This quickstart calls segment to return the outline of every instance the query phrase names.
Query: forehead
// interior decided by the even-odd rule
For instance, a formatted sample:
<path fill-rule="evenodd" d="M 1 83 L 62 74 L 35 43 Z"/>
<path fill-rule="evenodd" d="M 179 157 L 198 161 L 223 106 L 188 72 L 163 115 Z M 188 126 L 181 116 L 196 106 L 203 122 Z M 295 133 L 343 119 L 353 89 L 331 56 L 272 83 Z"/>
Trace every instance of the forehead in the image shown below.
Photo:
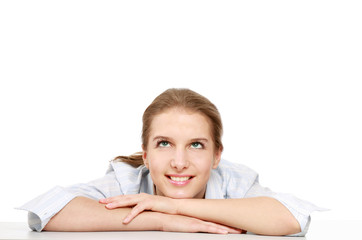
<path fill-rule="evenodd" d="M 166 111 L 160 114 L 156 115 L 152 121 L 151 126 L 150 137 L 152 138 L 157 135 L 166 136 L 177 138 L 197 138 L 201 137 L 211 139 L 211 127 L 209 119 L 204 115 L 198 112 L 186 110 L 184 109 L 174 108 Z"/>

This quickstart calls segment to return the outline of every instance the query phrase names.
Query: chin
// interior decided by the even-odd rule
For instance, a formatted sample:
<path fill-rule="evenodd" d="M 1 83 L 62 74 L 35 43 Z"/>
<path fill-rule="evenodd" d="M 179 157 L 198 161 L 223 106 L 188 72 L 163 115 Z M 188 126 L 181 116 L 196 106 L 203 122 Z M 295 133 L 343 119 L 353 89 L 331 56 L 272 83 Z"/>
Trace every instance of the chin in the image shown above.
<path fill-rule="evenodd" d="M 174 194 L 170 193 L 172 194 L 168 194 L 165 196 L 175 199 L 189 199 L 194 198 L 194 196 L 189 194 L 181 193 L 172 193 Z"/>

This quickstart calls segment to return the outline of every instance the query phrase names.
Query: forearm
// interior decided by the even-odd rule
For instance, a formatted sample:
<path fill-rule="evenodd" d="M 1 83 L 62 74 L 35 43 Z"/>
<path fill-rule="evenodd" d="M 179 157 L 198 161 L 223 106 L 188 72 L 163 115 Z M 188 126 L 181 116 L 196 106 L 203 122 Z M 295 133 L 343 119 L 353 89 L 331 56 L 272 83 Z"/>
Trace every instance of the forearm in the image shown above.
<path fill-rule="evenodd" d="M 126 225 L 122 223 L 122 219 L 130 212 L 130 208 L 120 208 L 112 210 L 105 209 L 104 204 L 97 203 L 98 201 L 83 197 L 76 197 L 71 201 L 59 212 L 51 219 L 45 227 L 44 230 L 51 231 L 111 231 L 134 230 L 160 230 L 162 226 L 159 219 L 161 213 L 153 212 L 144 212 L 132 221 L 132 223 Z"/>
<path fill-rule="evenodd" d="M 298 222 L 286 207 L 277 200 L 269 197 L 259 197 L 257 198 L 233 199 L 185 199 L 179 200 L 178 209 L 178 214 L 190 216 L 242 229 L 258 234 L 269 235 L 286 235 L 300 232 L 300 227 Z"/>

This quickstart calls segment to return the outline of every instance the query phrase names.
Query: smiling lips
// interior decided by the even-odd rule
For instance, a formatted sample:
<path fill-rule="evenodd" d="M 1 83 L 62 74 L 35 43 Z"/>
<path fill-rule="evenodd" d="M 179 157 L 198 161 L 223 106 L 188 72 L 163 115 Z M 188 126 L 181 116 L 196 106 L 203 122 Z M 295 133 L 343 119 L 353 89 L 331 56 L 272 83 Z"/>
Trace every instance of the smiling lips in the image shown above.
<path fill-rule="evenodd" d="M 177 186 L 184 186 L 188 184 L 193 178 L 193 176 L 176 176 L 172 175 L 174 176 L 167 176 L 169 180 L 170 183 Z"/>

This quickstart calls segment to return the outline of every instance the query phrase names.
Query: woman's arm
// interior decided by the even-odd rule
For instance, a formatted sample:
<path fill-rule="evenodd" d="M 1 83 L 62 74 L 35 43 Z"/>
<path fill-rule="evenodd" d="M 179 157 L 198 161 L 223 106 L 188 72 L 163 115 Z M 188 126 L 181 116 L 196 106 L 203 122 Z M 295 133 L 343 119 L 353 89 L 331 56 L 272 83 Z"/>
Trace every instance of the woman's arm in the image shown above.
<path fill-rule="evenodd" d="M 107 208 L 112 209 L 117 209 L 118 207 L 135 206 L 123 222 L 130 223 L 133 218 L 145 210 L 149 210 L 179 215 L 183 215 L 198 218 L 207 221 L 214 222 L 239 229 L 243 229 L 257 234 L 268 235 L 287 235 L 301 232 L 298 222 L 288 209 L 276 199 L 268 197 L 260 197 L 237 199 L 173 199 L 165 197 L 156 196 L 145 194 L 139 194 L 135 195 L 129 195 L 121 196 L 100 200 L 101 203 L 105 203 Z"/>
<path fill-rule="evenodd" d="M 183 232 L 198 232 L 221 233 L 237 233 L 240 232 L 222 225 L 200 220 L 195 218 L 183 216 L 173 215 L 157 212 L 144 212 L 140 214 L 129 224 L 123 224 L 122 219 L 132 210 L 129 208 L 119 208 L 112 210 L 106 209 L 103 204 L 98 203 L 98 201 L 83 197 L 76 197 L 71 201 L 49 221 L 43 230 L 50 231 L 115 231 L 130 230 L 128 231 L 147 230 L 176 231 Z"/>
<path fill-rule="evenodd" d="M 254 197 L 256 198 L 233 199 L 183 199 L 177 200 L 177 214 L 190 216 L 242 229 L 258 234 L 267 235 L 286 235 L 298 233 L 301 231 L 298 222 L 288 209 L 276 199 L 268 197 Z"/>
<path fill-rule="evenodd" d="M 139 217 L 141 218 L 135 218 L 133 223 L 126 227 L 120 220 L 129 213 L 130 209 L 126 208 L 120 208 L 113 212 L 106 209 L 96 201 L 85 197 L 76 197 L 71 201 L 59 212 L 50 220 L 43 230 L 50 231 L 97 231 L 132 230 L 140 230 L 141 225 L 144 229 L 142 230 L 157 230 L 161 229 L 159 222 L 152 218 L 155 216 L 146 212 Z"/>

